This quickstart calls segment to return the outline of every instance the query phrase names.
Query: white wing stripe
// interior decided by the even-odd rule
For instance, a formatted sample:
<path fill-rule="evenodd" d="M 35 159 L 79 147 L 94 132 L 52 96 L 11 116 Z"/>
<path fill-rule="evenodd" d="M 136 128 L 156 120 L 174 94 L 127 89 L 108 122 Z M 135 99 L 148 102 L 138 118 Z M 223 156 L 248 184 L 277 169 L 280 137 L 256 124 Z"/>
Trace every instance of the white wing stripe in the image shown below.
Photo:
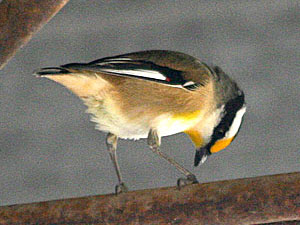
<path fill-rule="evenodd" d="M 111 73 L 116 73 L 129 75 L 141 77 L 145 77 L 160 80 L 166 80 L 166 77 L 161 73 L 156 71 L 150 70 L 143 70 L 139 69 L 135 70 L 130 70 L 106 69 L 104 68 L 100 71 Z"/>
<path fill-rule="evenodd" d="M 113 58 L 109 59 L 104 60 L 106 61 L 112 62 L 115 61 L 132 61 L 132 59 L 128 58 Z"/>
<path fill-rule="evenodd" d="M 182 85 L 185 86 L 195 85 L 196 84 L 192 81 L 189 81 L 185 83 Z"/>
<path fill-rule="evenodd" d="M 99 66 L 103 65 L 112 64 L 129 63 L 127 62 L 132 61 L 132 59 L 128 58 L 115 58 L 111 59 L 107 59 L 101 62 L 94 64 L 97 65 L 101 65 Z"/>

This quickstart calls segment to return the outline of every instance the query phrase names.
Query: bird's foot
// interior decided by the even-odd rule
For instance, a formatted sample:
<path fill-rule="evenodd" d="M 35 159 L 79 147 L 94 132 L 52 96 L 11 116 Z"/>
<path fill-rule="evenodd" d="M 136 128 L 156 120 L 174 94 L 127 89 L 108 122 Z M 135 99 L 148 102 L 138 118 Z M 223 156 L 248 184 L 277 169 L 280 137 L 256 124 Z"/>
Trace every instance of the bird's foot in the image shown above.
<path fill-rule="evenodd" d="M 185 186 L 188 185 L 192 184 L 196 184 L 199 183 L 195 175 L 194 174 L 190 174 L 185 178 L 179 178 L 177 181 L 177 185 L 178 189 L 180 189 Z"/>
<path fill-rule="evenodd" d="M 126 185 L 122 182 L 123 183 L 118 183 L 120 184 L 116 185 L 115 190 L 115 192 L 118 196 L 118 194 L 128 192 L 128 189 Z"/>

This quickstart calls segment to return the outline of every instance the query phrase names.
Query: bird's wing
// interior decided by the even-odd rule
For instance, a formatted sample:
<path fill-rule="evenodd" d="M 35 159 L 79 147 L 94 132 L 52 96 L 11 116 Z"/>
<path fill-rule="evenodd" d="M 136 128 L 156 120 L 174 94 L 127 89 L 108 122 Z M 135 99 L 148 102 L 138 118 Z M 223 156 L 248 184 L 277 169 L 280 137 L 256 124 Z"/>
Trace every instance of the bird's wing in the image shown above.
<path fill-rule="evenodd" d="M 156 82 L 173 87 L 186 89 L 191 91 L 196 89 L 203 84 L 201 84 L 191 79 L 186 78 L 186 71 L 181 70 L 164 65 L 160 65 L 151 60 L 144 58 L 133 57 L 129 54 L 127 55 L 123 55 L 112 57 L 104 58 L 84 64 L 82 63 L 73 63 L 60 66 L 63 69 L 70 70 L 85 70 L 108 74 L 117 76 L 141 79 L 149 81 Z"/>
<path fill-rule="evenodd" d="M 74 63 L 63 65 L 59 67 L 55 67 L 43 68 L 35 73 L 36 75 L 41 76 L 61 75 L 75 73 L 80 73 L 84 71 L 130 78 L 146 80 L 147 81 L 155 82 L 177 88 L 181 88 L 185 90 L 193 91 L 201 86 L 205 86 L 209 81 L 213 73 L 210 67 L 191 56 L 182 53 L 169 51 L 157 50 L 150 51 L 138 52 L 116 56 L 103 58 L 87 63 Z"/>

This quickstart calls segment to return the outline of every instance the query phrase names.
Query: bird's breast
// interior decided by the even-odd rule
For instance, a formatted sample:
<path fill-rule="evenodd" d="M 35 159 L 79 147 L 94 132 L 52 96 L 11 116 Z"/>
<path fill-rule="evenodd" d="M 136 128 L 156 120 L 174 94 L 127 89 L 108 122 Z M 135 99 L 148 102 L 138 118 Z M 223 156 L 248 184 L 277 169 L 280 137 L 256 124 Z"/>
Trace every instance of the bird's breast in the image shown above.
<path fill-rule="evenodd" d="M 201 110 L 197 110 L 192 112 L 178 113 L 172 114 L 168 113 L 160 116 L 155 119 L 154 122 L 154 126 L 157 129 L 160 136 L 166 136 L 182 132 L 189 129 L 197 124 L 201 119 L 203 115 L 202 111 Z"/>

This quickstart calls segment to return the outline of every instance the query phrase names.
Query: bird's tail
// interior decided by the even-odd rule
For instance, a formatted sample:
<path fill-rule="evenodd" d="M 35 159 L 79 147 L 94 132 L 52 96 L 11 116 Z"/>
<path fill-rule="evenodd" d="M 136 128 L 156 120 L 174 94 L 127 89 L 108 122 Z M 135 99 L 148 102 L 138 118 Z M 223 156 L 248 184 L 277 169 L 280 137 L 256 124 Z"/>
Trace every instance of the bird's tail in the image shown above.
<path fill-rule="evenodd" d="M 94 75 L 92 76 L 88 73 L 86 64 L 76 63 L 71 63 L 73 64 L 68 64 L 57 67 L 48 67 L 39 69 L 34 71 L 34 75 L 38 77 L 42 77 L 47 78 L 61 84 L 69 89 L 73 92 L 80 97 L 87 97 L 99 92 L 105 85 L 107 83 L 103 79 L 99 77 Z"/>
<path fill-rule="evenodd" d="M 62 65 L 59 67 L 48 67 L 39 69 L 35 71 L 34 70 L 34 75 L 38 76 L 39 77 L 55 75 L 60 75 L 74 73 L 79 72 L 83 70 L 87 70 L 89 68 L 88 64 L 84 63 L 71 63 L 69 64 Z"/>
<path fill-rule="evenodd" d="M 35 71 L 32 73 L 38 77 L 41 77 L 51 75 L 59 75 L 72 73 L 68 70 L 60 67 L 45 67 L 47 68 L 42 68 Z"/>

